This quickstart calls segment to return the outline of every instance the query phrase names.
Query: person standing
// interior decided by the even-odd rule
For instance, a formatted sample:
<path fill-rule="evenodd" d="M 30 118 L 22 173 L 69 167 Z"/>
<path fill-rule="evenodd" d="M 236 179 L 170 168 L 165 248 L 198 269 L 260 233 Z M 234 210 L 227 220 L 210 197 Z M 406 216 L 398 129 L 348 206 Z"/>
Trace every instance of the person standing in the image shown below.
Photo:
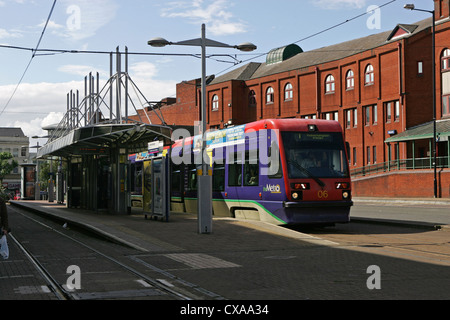
<path fill-rule="evenodd" d="M 8 221 L 8 217 L 6 204 L 5 200 L 1 197 L 0 198 L 0 227 L 1 232 L 0 237 L 7 234 L 10 231 Z"/>

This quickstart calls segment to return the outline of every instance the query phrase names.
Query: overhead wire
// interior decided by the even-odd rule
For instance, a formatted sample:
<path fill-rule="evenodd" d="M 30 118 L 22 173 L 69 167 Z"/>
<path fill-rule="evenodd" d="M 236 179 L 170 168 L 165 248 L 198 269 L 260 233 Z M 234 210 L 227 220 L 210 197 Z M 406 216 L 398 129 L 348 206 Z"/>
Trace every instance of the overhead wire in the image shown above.
<path fill-rule="evenodd" d="M 54 1 L 47 19 L 37 44 L 35 48 L 32 52 L 32 55 L 18 83 L 12 93 L 12 94 L 5 105 L 0 113 L 0 117 L 1 116 L 9 105 L 16 93 L 26 74 L 32 62 L 35 57 L 47 27 L 51 17 L 56 4 L 57 0 L 54 0 Z"/>
<path fill-rule="evenodd" d="M 115 54 L 118 52 L 106 51 L 84 50 L 52 49 L 39 49 L 40 44 L 56 4 L 57 0 L 54 0 L 52 7 L 38 42 L 35 48 L 31 48 L 7 45 L 0 45 L 0 48 L 4 48 L 11 49 L 31 51 L 32 52 L 32 56 L 10 98 L 0 113 L 1 116 L 10 103 L 14 96 L 34 58 L 37 56 L 63 54 L 111 54 Z M 230 55 L 226 55 L 233 58 L 234 61 L 230 61 L 220 60 L 214 57 L 220 55 L 209 55 L 207 58 L 215 60 L 218 62 L 231 63 L 232 65 L 215 74 L 219 75 L 240 64 L 257 59 L 268 54 L 268 51 L 260 54 L 240 54 L 243 55 L 254 55 L 254 57 L 242 60 L 240 60 Z M 359 14 L 344 21 L 307 36 L 292 43 L 298 43 L 314 37 L 343 25 L 371 13 L 370 11 Z M 163 56 L 188 56 L 198 58 L 202 57 L 198 54 L 159 53 L 137 52 L 128 52 L 129 55 Z M 391 4 L 398 0 L 391 0 L 377 7 L 381 8 Z"/>
<path fill-rule="evenodd" d="M 357 15 L 342 22 L 336 24 L 330 27 L 329 27 L 305 37 L 294 42 L 292 43 L 298 43 L 314 37 L 331 30 L 341 26 L 347 23 L 362 17 L 366 15 L 371 13 L 371 11 L 367 11 L 365 12 Z M 268 54 L 270 52 L 264 52 L 266 53 L 259 54 L 254 57 L 244 60 L 243 60 L 239 63 L 243 63 L 257 59 Z M 380 8 L 380 9 L 397 1 L 398 0 L 391 0 L 377 7 Z M 231 66 L 223 70 L 216 74 L 221 74 L 227 71 L 233 67 L 235 66 Z M 352 51 L 354 50 L 353 48 Z"/>

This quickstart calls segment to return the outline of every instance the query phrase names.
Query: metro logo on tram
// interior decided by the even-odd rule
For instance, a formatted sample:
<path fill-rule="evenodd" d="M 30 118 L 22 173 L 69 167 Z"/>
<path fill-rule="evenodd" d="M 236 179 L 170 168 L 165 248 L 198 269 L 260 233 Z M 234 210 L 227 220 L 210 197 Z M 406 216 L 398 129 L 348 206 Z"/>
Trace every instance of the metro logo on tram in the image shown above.
<path fill-rule="evenodd" d="M 271 185 L 267 184 L 266 187 L 263 188 L 263 191 L 267 192 L 276 193 L 281 193 L 281 189 L 280 185 Z"/>

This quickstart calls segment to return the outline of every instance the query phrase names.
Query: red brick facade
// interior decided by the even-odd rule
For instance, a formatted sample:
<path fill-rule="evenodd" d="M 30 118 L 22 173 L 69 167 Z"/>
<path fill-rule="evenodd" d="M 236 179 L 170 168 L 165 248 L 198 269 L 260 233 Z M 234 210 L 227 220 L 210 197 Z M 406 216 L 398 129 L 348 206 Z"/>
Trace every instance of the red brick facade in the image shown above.
<path fill-rule="evenodd" d="M 275 64 L 263 63 L 251 63 L 213 80 L 207 87 L 207 123 L 210 128 L 223 128 L 230 124 L 237 125 L 265 118 L 275 118 L 312 117 L 338 120 L 344 129 L 345 138 L 351 145 L 351 169 L 399 158 L 403 159 L 413 156 L 411 148 L 407 143 L 386 144 L 385 139 L 410 128 L 433 120 L 432 97 L 432 57 L 431 17 L 411 25 L 399 25 L 390 31 L 307 52 L 299 53 L 288 59 Z M 177 84 L 177 95 L 175 104 L 161 107 L 166 124 L 191 125 L 199 118 L 200 100 L 200 80 Z M 436 83 L 437 119 L 450 118 L 450 112 L 445 113 L 442 104 L 445 81 L 441 69 L 442 56 L 445 49 L 450 48 L 450 0 L 434 0 L 436 15 Z M 429 155 L 429 144 L 425 141 L 418 141 L 415 147 L 415 156 Z M 148 114 L 155 125 L 161 122 L 153 115 Z"/>

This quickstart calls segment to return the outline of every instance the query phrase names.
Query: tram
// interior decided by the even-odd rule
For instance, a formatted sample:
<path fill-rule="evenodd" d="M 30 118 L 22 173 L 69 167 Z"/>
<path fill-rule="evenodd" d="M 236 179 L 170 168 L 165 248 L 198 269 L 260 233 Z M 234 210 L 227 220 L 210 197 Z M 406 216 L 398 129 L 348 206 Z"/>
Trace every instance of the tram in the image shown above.
<path fill-rule="evenodd" d="M 344 141 L 341 125 L 337 121 L 310 119 L 268 119 L 207 133 L 203 154 L 199 137 L 189 137 L 174 142 L 171 149 L 171 210 L 196 213 L 197 209 L 197 179 L 198 171 L 201 167 L 199 157 L 203 156 L 211 167 L 213 191 L 213 216 L 218 217 L 232 217 L 264 221 L 279 225 L 284 224 L 317 224 L 324 225 L 350 222 L 350 209 L 353 204 L 351 194 L 351 183 L 348 165 L 348 145 Z"/>

